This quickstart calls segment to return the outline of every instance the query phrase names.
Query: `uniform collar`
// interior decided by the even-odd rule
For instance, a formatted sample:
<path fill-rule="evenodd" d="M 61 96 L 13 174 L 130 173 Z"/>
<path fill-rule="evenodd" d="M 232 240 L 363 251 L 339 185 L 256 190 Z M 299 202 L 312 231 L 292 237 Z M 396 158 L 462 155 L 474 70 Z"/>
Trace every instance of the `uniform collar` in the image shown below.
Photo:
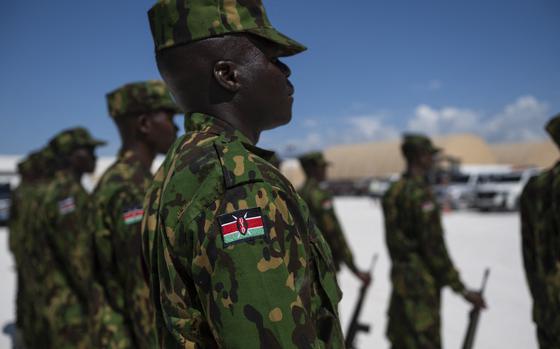
<path fill-rule="evenodd" d="M 225 137 L 232 141 L 237 140 L 243 143 L 254 146 L 252 142 L 240 131 L 236 129 L 230 124 L 216 117 L 201 113 L 187 113 L 185 116 L 185 132 L 200 132 L 226 136 Z"/>
<path fill-rule="evenodd" d="M 232 125 L 216 117 L 201 113 L 185 114 L 185 122 L 184 126 L 186 132 L 201 132 L 224 136 L 230 141 L 240 141 L 246 149 L 267 161 L 271 159 L 274 154 L 274 152 L 257 147 L 251 140 L 240 131 L 232 126 Z"/>
<path fill-rule="evenodd" d="M 415 175 L 407 171 L 403 174 L 404 179 L 405 178 L 407 178 L 414 181 L 419 182 L 426 184 L 428 183 L 428 179 L 426 175 Z"/>

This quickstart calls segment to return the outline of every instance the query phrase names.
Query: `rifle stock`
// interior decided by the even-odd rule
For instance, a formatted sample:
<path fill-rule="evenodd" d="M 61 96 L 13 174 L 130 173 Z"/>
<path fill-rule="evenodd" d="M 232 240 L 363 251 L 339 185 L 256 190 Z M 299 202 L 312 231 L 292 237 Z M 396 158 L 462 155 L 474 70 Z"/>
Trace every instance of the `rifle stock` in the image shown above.
<path fill-rule="evenodd" d="M 354 341 L 358 333 L 362 332 L 369 333 L 371 326 L 368 324 L 361 323 L 359 320 L 366 294 L 368 290 L 371 285 L 371 284 L 361 286 L 359 295 L 358 300 L 354 309 L 350 324 L 347 333 L 345 341 L 345 347 L 348 349 L 355 349 Z M 374 254 L 369 271 L 370 276 L 372 274 L 378 259 L 378 254 Z"/>
<path fill-rule="evenodd" d="M 476 308 L 478 307 L 473 306 L 469 313 L 469 322 L 463 344 L 462 349 L 472 349 L 474 346 L 474 342 L 481 312 L 481 308 Z M 480 290 L 480 294 L 483 295 L 489 275 L 490 271 L 487 267 L 484 273 L 482 284 L 482 286 Z"/>

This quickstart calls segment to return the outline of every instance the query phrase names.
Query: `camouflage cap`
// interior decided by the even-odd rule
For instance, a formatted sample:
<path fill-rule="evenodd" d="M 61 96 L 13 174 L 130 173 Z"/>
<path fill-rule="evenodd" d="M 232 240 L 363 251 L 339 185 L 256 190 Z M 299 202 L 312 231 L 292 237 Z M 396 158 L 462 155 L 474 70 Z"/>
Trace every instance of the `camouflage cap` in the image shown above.
<path fill-rule="evenodd" d="M 211 37 L 235 33 L 250 33 L 269 40 L 277 44 L 282 48 L 281 56 L 290 56 L 304 51 L 306 47 L 282 34 L 275 29 L 270 23 L 261 0 L 160 0 L 148 12 L 149 20 L 156 51 Z"/>
<path fill-rule="evenodd" d="M 125 85 L 111 92 L 106 95 L 109 113 L 114 118 L 125 115 L 134 114 L 139 114 L 163 110 L 168 110 L 177 114 L 181 112 L 173 100 L 169 91 L 164 82 L 157 80 L 152 80 L 148 81 L 131 83 Z"/>
<path fill-rule="evenodd" d="M 51 139 L 48 146 L 56 156 L 67 156 L 76 148 L 87 146 L 92 146 L 94 147 L 107 144 L 105 142 L 100 140 L 94 139 L 86 129 L 79 127 L 62 131 Z"/>
<path fill-rule="evenodd" d="M 27 156 L 17 163 L 17 169 L 19 174 L 21 175 L 28 174 L 32 172 L 34 168 L 33 161 L 33 157 L 36 153 L 32 153 Z"/>
<path fill-rule="evenodd" d="M 560 113 L 551 118 L 547 124 L 545 128 L 548 133 L 557 145 L 560 146 Z"/>
<path fill-rule="evenodd" d="M 401 148 L 404 155 L 409 154 L 421 152 L 427 152 L 435 154 L 441 151 L 441 149 L 434 146 L 431 140 L 427 136 L 420 134 L 405 134 L 403 137 L 403 142 Z"/>
<path fill-rule="evenodd" d="M 304 168 L 308 168 L 320 166 L 326 166 L 330 165 L 330 163 L 326 161 L 324 157 L 322 152 L 309 152 L 311 153 L 304 154 L 302 155 L 298 158 L 302 167 Z"/>

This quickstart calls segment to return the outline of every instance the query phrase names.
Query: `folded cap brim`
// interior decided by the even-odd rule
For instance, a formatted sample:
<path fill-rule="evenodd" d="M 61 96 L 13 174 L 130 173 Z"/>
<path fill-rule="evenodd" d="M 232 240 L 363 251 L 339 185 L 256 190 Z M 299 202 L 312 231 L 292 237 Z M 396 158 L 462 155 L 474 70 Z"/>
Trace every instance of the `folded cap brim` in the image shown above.
<path fill-rule="evenodd" d="M 308 49 L 304 45 L 290 38 L 271 27 L 258 27 L 245 30 L 245 32 L 254 34 L 271 41 L 277 44 L 280 48 L 280 57 L 285 57 L 294 55 L 302 52 Z"/>
<path fill-rule="evenodd" d="M 100 146 L 104 146 L 108 143 L 107 142 L 100 140 L 95 139 L 90 141 L 89 141 L 87 145 L 90 145 L 95 147 Z"/>

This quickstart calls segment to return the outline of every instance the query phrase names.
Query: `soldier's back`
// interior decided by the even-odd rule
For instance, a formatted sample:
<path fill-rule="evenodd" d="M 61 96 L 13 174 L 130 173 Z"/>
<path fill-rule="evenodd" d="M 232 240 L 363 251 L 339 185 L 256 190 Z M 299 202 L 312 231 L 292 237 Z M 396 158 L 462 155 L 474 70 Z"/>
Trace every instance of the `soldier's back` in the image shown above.
<path fill-rule="evenodd" d="M 266 161 L 263 151 L 251 145 L 245 137 L 219 120 L 200 114 L 187 115 L 187 134 L 174 145 L 158 174 L 147 198 L 147 216 L 145 220 L 144 244 L 151 271 L 152 297 L 156 304 L 157 322 L 164 330 L 161 337 L 164 348 L 196 343 L 203 347 L 247 347 L 288 348 L 322 344 L 328 347 L 342 347 L 342 337 L 338 319 L 337 306 L 340 296 L 328 246 L 309 217 L 308 209 L 286 179 Z"/>

